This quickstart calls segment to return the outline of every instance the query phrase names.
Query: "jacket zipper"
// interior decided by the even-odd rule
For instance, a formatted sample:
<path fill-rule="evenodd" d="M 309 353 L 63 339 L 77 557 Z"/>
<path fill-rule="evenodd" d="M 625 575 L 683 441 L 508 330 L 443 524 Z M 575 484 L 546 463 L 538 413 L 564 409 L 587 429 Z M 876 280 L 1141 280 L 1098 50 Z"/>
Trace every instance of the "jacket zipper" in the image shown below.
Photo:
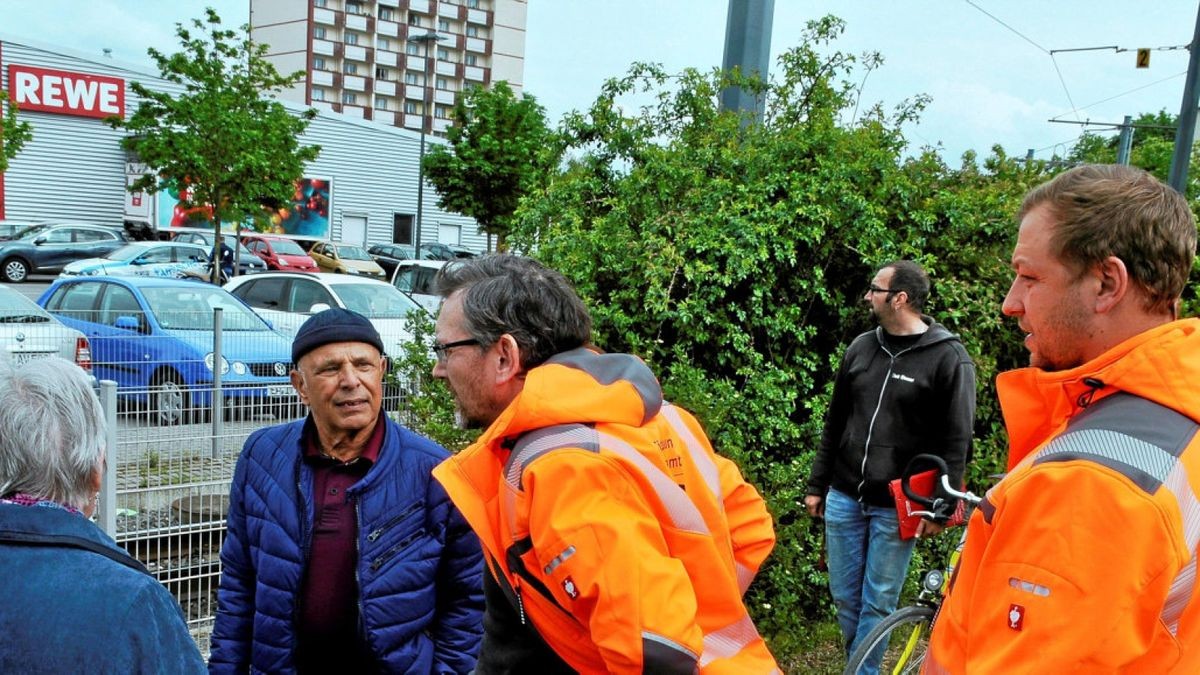
<path fill-rule="evenodd" d="M 524 607 L 519 576 L 514 576 L 513 581 L 513 586 L 516 597 L 521 624 L 524 625 L 527 623 Z"/>
<path fill-rule="evenodd" d="M 366 632 L 363 599 L 364 595 L 361 579 L 362 553 L 362 547 L 360 539 L 362 530 L 362 518 L 357 497 L 352 497 L 356 521 L 357 529 L 354 539 L 355 543 L 355 580 L 358 591 L 357 596 L 357 602 L 358 616 L 357 620 L 359 637 L 362 642 L 369 645 L 369 640 Z"/>
<path fill-rule="evenodd" d="M 298 498 L 298 512 L 301 531 L 302 565 L 301 580 L 307 572 L 307 568 L 311 552 L 311 529 L 308 524 L 307 509 L 304 492 L 302 488 L 303 480 L 303 462 L 299 460 L 296 464 L 295 478 Z M 298 626 L 300 621 L 301 603 L 297 592 L 298 597 L 293 609 L 293 624 Z M 293 643 L 292 654 L 293 664 L 295 661 L 296 644 Z"/>
<path fill-rule="evenodd" d="M 889 356 L 889 364 L 875 409 L 872 416 L 864 446 L 864 456 L 860 468 L 862 479 L 857 487 L 858 500 L 861 504 L 864 497 L 863 492 L 866 481 L 866 468 L 869 455 L 870 442 L 873 436 L 874 425 L 881 407 L 884 394 L 890 381 L 894 365 L 899 356 L 915 348 L 916 344 L 892 355 L 877 334 L 876 338 L 882 351 Z"/>
<path fill-rule="evenodd" d="M 379 538 L 386 531 L 413 513 L 420 508 L 422 502 L 418 501 L 410 506 L 404 511 L 381 526 L 377 528 L 368 534 L 367 539 L 369 542 L 373 542 Z"/>

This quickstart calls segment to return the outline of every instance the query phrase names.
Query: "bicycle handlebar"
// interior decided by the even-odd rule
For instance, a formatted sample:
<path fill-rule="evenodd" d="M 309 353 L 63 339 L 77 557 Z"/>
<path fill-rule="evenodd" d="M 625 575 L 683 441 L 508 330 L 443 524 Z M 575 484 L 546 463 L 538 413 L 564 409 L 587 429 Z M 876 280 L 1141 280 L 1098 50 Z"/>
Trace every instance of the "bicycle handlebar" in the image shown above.
<path fill-rule="evenodd" d="M 928 511 L 914 511 L 913 514 L 938 522 L 945 522 L 956 508 L 956 500 L 962 499 L 974 506 L 983 500 L 969 491 L 960 491 L 951 486 L 946 463 L 940 456 L 929 454 L 921 454 L 913 457 L 905 467 L 901 481 L 902 492 L 912 501 L 927 507 Z M 921 462 L 931 463 L 937 471 L 939 486 L 932 495 L 921 495 L 912 490 L 909 480 L 915 472 L 914 465 Z"/>

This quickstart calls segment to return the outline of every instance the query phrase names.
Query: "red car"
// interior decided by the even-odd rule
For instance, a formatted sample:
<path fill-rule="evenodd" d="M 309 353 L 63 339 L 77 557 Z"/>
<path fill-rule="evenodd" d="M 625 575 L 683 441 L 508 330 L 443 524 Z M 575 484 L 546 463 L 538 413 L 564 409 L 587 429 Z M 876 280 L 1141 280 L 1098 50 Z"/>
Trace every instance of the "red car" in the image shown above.
<path fill-rule="evenodd" d="M 307 272 L 319 272 L 318 267 L 316 263 L 295 240 L 285 237 L 270 235 L 256 235 L 243 237 L 243 244 L 253 253 L 264 261 L 270 270 Z"/>

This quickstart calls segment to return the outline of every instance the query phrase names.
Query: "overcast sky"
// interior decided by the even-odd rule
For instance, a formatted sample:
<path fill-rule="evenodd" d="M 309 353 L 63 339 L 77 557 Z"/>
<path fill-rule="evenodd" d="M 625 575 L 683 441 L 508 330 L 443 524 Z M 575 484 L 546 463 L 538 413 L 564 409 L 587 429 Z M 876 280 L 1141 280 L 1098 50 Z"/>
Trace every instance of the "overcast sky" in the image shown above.
<path fill-rule="evenodd" d="M 864 82 L 864 101 L 890 104 L 923 92 L 933 99 L 919 123 L 904 130 L 912 145 L 940 144 L 951 163 L 968 148 L 984 154 L 997 142 L 1011 154 L 1023 154 L 1031 147 L 1041 159 L 1065 151 L 1081 132 L 1081 125 L 1049 122 L 1049 118 L 1119 124 L 1123 116 L 1162 110 L 1179 113 L 1191 39 L 1196 25 L 1197 0 L 1156 0 L 1142 3 L 1108 0 L 775 0 L 771 58 L 797 45 L 806 21 L 831 13 L 848 21 L 847 32 L 833 47 L 847 52 L 880 51 L 886 63 Z M 722 63 L 728 0 L 529 0 L 524 90 L 537 98 L 555 122 L 568 110 L 588 107 L 606 78 L 622 75 L 636 61 L 658 62 L 672 73 L 690 66 L 706 70 Z M 98 57 L 107 46 L 119 60 L 146 64 L 145 47 L 174 51 L 174 23 L 202 15 L 204 6 L 214 6 L 229 25 L 243 23 L 248 19 L 248 0 L 0 0 L 0 34 L 68 47 Z M 1134 48 L 1154 48 L 1149 69 L 1136 69 Z M 1112 46 L 1132 51 L 1101 50 L 1049 53 L 1056 50 Z"/>

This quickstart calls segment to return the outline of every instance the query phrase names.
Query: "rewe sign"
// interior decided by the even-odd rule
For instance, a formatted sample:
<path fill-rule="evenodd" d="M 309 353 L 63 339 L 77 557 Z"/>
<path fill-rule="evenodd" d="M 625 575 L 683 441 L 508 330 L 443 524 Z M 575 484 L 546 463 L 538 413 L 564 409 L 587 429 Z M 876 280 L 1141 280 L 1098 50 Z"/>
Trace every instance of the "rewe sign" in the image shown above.
<path fill-rule="evenodd" d="M 100 118 L 112 115 L 125 116 L 125 81 L 119 78 L 10 64 L 8 69 L 10 94 L 15 101 L 19 110 L 34 111 Z"/>

